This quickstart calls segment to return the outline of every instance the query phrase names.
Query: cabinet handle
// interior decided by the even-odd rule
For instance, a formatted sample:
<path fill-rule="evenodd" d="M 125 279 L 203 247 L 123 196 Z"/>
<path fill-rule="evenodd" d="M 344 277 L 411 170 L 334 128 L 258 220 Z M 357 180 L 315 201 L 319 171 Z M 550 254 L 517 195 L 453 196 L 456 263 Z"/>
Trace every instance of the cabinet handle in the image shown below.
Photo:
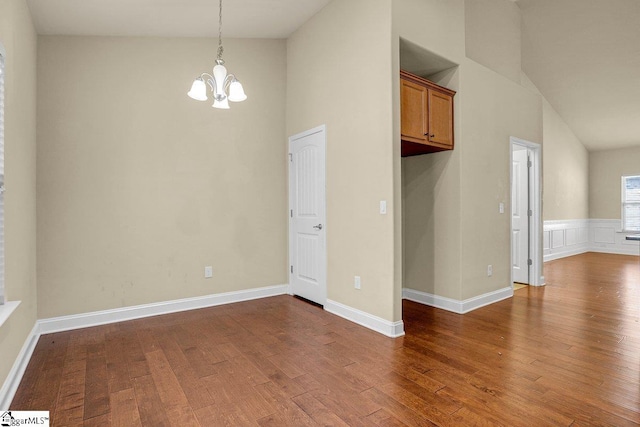
<path fill-rule="evenodd" d="M 435 134 L 431 134 L 430 136 L 431 138 L 435 137 Z"/>

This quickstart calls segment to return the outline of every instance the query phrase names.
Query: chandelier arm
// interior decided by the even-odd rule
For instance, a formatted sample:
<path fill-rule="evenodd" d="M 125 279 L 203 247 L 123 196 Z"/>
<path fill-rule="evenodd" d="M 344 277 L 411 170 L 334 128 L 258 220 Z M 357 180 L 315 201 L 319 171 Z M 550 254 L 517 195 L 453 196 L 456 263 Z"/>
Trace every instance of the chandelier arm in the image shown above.
<path fill-rule="evenodd" d="M 228 74 L 225 79 L 224 84 L 223 86 L 226 93 L 228 93 L 228 90 L 231 83 L 236 79 L 234 74 Z"/>
<path fill-rule="evenodd" d="M 215 78 L 210 74 L 206 73 L 202 73 L 200 77 L 205 81 L 206 81 L 210 88 L 212 92 L 215 92 Z"/>

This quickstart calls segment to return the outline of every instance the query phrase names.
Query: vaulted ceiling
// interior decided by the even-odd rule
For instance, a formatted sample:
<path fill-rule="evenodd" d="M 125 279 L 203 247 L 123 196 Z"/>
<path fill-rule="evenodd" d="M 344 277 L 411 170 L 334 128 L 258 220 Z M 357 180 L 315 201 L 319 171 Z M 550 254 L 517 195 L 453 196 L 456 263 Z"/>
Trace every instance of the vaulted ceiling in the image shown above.
<path fill-rule="evenodd" d="M 522 68 L 589 150 L 598 150 L 640 145 L 640 0 L 516 0 L 522 12 Z M 41 34 L 138 36 L 189 37 L 216 37 L 218 28 L 218 2 L 206 0 L 28 0 L 37 31 Z M 331 0 L 226 0 L 223 4 L 223 36 L 228 37 L 253 38 L 286 38 Z"/>
<path fill-rule="evenodd" d="M 517 0 L 522 13 L 522 68 L 581 141 L 590 151 L 635 146 L 640 146 L 640 0 Z"/>

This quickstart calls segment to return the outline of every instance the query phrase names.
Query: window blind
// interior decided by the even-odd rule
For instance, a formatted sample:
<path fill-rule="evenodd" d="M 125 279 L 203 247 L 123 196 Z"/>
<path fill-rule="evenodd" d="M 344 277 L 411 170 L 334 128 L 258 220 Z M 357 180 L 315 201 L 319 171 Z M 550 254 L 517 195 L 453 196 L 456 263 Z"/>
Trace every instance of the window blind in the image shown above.
<path fill-rule="evenodd" d="M 4 181 L 4 107 L 5 75 L 5 56 L 0 45 L 0 304 L 4 304 L 5 300 L 4 277 L 4 269 L 5 265 L 4 258 L 4 192 L 5 188 Z"/>
<path fill-rule="evenodd" d="M 622 208 L 623 230 L 626 231 L 640 231 L 640 175 L 633 176 L 622 176 Z"/>

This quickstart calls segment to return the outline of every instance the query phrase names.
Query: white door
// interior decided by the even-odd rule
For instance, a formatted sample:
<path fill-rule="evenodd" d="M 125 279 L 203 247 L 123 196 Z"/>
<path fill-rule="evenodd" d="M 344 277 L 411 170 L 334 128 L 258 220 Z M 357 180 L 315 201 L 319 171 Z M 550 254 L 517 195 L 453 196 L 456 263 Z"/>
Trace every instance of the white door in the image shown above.
<path fill-rule="evenodd" d="M 512 175 L 512 258 L 513 281 L 529 285 L 529 171 L 528 149 L 515 146 L 513 154 Z"/>
<path fill-rule="evenodd" d="M 321 126 L 289 138 L 289 203 L 290 213 L 289 237 L 290 283 L 292 293 L 322 305 L 326 303 L 326 248 L 325 175 L 325 144 L 326 132 L 325 127 Z"/>

